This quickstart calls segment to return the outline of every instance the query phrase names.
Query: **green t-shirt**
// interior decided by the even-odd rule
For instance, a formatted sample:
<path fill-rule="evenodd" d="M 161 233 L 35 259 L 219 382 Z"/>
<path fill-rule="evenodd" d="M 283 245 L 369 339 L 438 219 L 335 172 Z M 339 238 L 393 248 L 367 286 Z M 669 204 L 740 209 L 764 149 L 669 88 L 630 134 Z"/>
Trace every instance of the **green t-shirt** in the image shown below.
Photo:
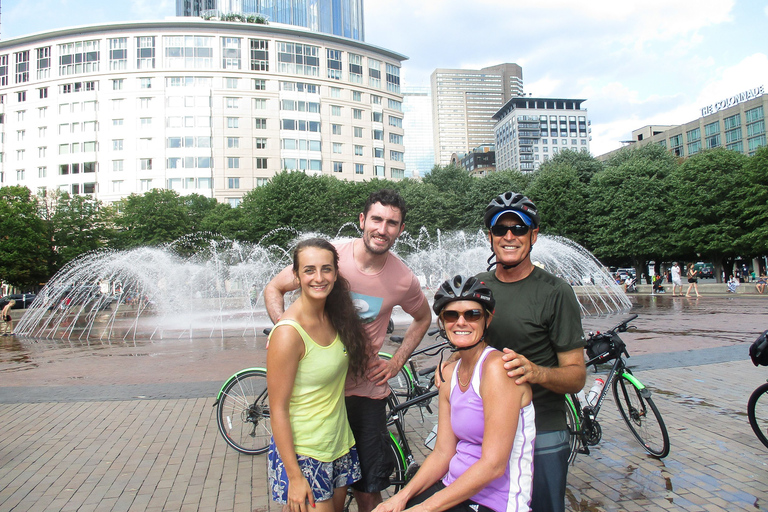
<path fill-rule="evenodd" d="M 557 353 L 584 347 L 585 343 L 580 314 L 580 306 L 573 290 L 565 281 L 535 266 L 533 272 L 523 280 L 511 283 L 504 283 L 498 280 L 494 272 L 481 273 L 476 276 L 491 289 L 496 301 L 495 314 L 488 331 L 487 338 L 490 345 L 500 350 L 506 347 L 520 353 L 538 366 L 558 367 Z M 565 403 L 564 396 L 534 384 L 532 388 L 537 431 L 563 430 L 567 428 L 565 416 Z"/>

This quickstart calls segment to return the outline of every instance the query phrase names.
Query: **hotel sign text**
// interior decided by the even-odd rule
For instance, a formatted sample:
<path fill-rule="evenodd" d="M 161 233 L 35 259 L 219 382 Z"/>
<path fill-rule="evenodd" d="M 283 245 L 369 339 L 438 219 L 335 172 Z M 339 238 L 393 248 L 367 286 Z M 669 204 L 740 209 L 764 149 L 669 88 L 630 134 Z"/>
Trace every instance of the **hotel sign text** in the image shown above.
<path fill-rule="evenodd" d="M 749 90 L 702 108 L 701 111 L 703 116 L 709 115 L 730 107 L 745 101 L 750 100 L 764 94 L 764 86 L 760 86 Z"/>

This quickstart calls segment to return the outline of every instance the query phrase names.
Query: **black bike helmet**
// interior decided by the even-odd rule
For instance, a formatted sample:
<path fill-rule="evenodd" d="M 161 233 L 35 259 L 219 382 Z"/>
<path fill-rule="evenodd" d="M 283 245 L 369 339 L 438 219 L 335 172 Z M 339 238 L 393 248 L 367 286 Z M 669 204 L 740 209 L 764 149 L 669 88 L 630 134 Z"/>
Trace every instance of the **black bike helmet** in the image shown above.
<path fill-rule="evenodd" d="M 464 300 L 474 301 L 480 303 L 489 312 L 493 312 L 495 308 L 495 300 L 491 291 L 485 284 L 474 277 L 466 277 L 462 275 L 457 275 L 441 284 L 434 297 L 433 310 L 438 316 L 446 305 L 452 302 Z"/>
<path fill-rule="evenodd" d="M 510 212 L 514 212 L 518 214 L 525 223 L 534 229 L 539 227 L 540 220 L 537 208 L 533 202 L 525 196 L 521 194 L 509 191 L 499 195 L 491 201 L 485 209 L 484 220 L 485 227 L 489 229 L 503 213 Z"/>

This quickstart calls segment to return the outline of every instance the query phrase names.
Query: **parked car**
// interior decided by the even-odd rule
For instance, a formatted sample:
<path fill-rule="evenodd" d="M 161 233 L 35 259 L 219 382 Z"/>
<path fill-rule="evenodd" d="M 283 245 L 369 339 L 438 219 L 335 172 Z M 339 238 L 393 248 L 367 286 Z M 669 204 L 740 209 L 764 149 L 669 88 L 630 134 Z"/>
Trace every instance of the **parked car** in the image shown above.
<path fill-rule="evenodd" d="M 714 268 L 712 264 L 708 263 L 699 262 L 694 265 L 694 269 L 700 271 L 700 278 L 714 278 Z"/>
<path fill-rule="evenodd" d="M 4 308 L 11 300 L 15 300 L 16 302 L 12 309 L 25 309 L 29 307 L 36 298 L 36 294 L 10 294 L 5 296 L 0 299 L 0 309 Z"/>

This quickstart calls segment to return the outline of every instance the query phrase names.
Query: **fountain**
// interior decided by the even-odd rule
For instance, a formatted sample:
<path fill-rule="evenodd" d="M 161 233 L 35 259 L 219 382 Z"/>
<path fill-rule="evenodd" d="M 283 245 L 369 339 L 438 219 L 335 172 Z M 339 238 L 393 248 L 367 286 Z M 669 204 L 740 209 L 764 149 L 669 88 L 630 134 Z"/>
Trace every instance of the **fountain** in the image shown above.
<path fill-rule="evenodd" d="M 261 293 L 267 282 L 290 262 L 291 246 L 287 250 L 265 243 L 269 235 L 256 244 L 214 239 L 202 244 L 200 238 L 180 240 L 163 248 L 141 248 L 125 251 L 99 251 L 87 254 L 72 262 L 56 274 L 43 289 L 17 326 L 16 334 L 36 338 L 87 339 L 151 339 L 246 336 L 255 334 L 271 324 L 266 314 Z M 473 275 L 484 270 L 490 250 L 487 237 L 483 232 L 469 233 L 465 232 L 439 233 L 433 238 L 422 228 L 416 237 L 404 232 L 393 249 L 416 274 L 427 292 L 433 290 L 445 279 L 458 273 Z M 532 259 L 543 268 L 562 277 L 574 286 L 584 315 L 604 314 L 628 309 L 631 305 L 627 297 L 599 262 L 581 246 L 560 237 L 539 236 L 532 253 Z M 297 235 L 292 245 L 301 239 L 318 235 L 306 233 Z M 338 235 L 334 241 L 346 240 Z"/>

